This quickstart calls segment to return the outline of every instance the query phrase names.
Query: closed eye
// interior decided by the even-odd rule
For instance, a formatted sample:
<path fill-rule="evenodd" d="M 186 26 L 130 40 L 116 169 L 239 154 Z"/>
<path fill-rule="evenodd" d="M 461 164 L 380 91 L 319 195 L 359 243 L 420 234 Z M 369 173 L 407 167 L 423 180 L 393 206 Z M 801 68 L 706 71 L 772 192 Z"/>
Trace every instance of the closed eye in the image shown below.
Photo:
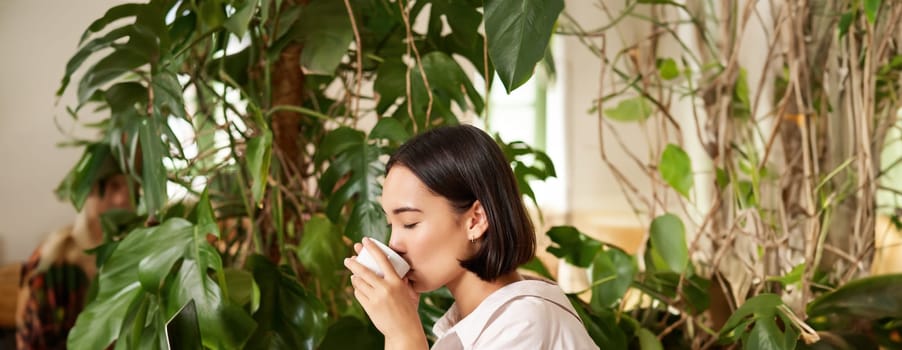
<path fill-rule="evenodd" d="M 419 222 L 415 223 L 402 225 L 404 229 L 411 229 L 415 227 L 418 223 Z M 391 230 L 392 226 L 392 224 L 390 223 L 386 225 L 387 229 Z"/>

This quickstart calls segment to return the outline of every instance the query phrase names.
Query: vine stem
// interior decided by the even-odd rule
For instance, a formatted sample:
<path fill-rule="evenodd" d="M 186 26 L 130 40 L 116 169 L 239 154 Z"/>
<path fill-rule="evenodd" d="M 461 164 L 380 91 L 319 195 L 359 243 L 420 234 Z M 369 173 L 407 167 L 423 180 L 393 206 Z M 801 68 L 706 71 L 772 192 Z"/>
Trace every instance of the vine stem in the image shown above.
<path fill-rule="evenodd" d="M 354 98 L 354 104 L 353 108 L 355 117 L 359 115 L 359 102 L 363 76 L 362 69 L 362 56 L 363 52 L 362 47 L 362 42 L 352 7 L 351 8 L 350 0 L 343 0 L 348 14 L 355 39 L 357 52 L 356 57 L 356 98 Z"/>
<path fill-rule="evenodd" d="M 398 0 L 398 4 L 405 26 L 407 41 L 407 55 L 410 56 L 411 50 L 413 51 L 416 65 L 418 68 L 424 83 L 427 92 L 428 100 L 424 126 L 430 125 L 430 119 L 433 103 L 433 96 L 429 82 L 425 72 L 419 52 L 415 44 L 412 32 L 408 10 L 403 0 Z M 416 133 L 418 127 L 414 116 L 412 104 L 411 81 L 410 82 L 411 67 L 407 65 L 406 76 L 406 92 L 407 96 L 408 112 L 414 126 L 414 132 Z"/>

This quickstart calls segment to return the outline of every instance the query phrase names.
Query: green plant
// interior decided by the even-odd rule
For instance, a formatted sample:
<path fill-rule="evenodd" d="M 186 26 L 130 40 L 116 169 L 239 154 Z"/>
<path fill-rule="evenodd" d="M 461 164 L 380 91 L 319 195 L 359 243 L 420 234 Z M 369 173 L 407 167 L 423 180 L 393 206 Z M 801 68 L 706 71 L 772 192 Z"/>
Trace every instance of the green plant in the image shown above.
<path fill-rule="evenodd" d="M 78 104 L 69 110 L 76 121 L 84 108 L 98 108 L 109 117 L 95 126 L 103 136 L 100 141 L 76 140 L 85 145 L 84 155 L 57 191 L 79 208 L 106 151 L 114 156 L 130 177 L 130 186 L 140 190 L 137 215 L 116 214 L 104 217 L 106 243 L 95 250 L 100 264 L 95 293 L 69 337 L 70 348 L 101 349 L 114 342 L 117 348 L 199 347 L 221 349 L 250 348 L 380 347 L 381 339 L 353 298 L 341 260 L 350 254 L 350 244 L 367 235 L 385 241 L 387 234 L 378 200 L 384 157 L 417 131 L 457 122 L 460 115 L 480 116 L 486 105 L 465 67 L 483 76 L 486 92 L 495 73 L 509 92 L 525 82 L 542 56 L 564 1 L 527 0 L 452 1 L 324 0 L 300 1 L 216 0 L 194 1 L 153 0 L 115 6 L 88 27 L 68 64 L 58 95 L 77 84 Z M 531 195 L 527 179 L 555 176 L 549 158 L 541 152 L 516 141 L 505 145 L 526 194 Z M 448 307 L 448 296 L 438 292 L 424 297 L 423 319 L 427 326 Z"/>
<path fill-rule="evenodd" d="M 601 0 L 594 3 L 606 22 L 591 30 L 566 12 L 558 33 L 577 37 L 602 63 L 600 91 L 593 103 L 601 133 L 601 156 L 622 188 L 638 219 L 648 224 L 650 236 L 642 254 L 630 260 L 611 246 L 597 253 L 600 243 L 572 232 L 557 237 L 553 253 L 591 271 L 592 298 L 584 309 L 592 336 L 617 344 L 632 344 L 647 348 L 708 348 L 741 344 L 743 348 L 758 349 L 899 347 L 899 314 L 889 308 L 899 300 L 900 275 L 867 277 L 874 249 L 874 224 L 877 212 L 894 212 L 877 202 L 877 191 L 899 191 L 878 184 L 880 177 L 900 162 L 879 163 L 889 129 L 898 127 L 900 79 L 900 26 L 902 3 L 880 0 L 795 2 L 648 1 L 638 0 L 615 5 Z M 648 135 L 645 147 L 623 142 L 630 122 Z M 641 294 L 640 303 L 610 303 L 623 297 L 626 280 Z M 634 164 L 652 186 L 642 187 L 638 176 L 625 176 Z M 614 153 L 627 156 L 631 164 L 612 163 Z M 747 39 L 760 30 L 764 40 Z M 761 59 L 746 59 L 753 52 Z M 644 266 L 634 273 L 637 262 Z"/>

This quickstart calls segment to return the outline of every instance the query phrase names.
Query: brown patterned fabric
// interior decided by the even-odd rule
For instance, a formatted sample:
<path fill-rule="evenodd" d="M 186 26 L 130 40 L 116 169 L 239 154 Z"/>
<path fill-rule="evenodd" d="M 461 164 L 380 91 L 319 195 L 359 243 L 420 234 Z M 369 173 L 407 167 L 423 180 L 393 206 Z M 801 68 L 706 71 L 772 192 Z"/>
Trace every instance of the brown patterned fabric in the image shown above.
<path fill-rule="evenodd" d="M 28 288 L 28 295 L 24 307 L 24 312 L 21 316 L 21 321 L 17 326 L 16 338 L 19 349 L 65 349 L 69 330 L 73 327 L 77 317 L 84 307 L 88 289 L 90 282 L 84 270 L 79 266 L 63 262 L 60 258 L 42 271 L 37 271 L 41 257 L 39 248 L 23 266 L 21 274 L 21 283 L 20 288 Z"/>

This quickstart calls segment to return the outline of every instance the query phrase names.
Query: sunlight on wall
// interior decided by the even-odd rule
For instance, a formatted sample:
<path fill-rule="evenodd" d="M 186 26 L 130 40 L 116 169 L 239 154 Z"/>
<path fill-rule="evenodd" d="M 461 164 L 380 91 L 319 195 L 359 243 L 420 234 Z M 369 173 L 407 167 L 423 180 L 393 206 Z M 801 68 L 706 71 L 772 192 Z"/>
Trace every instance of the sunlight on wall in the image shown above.
<path fill-rule="evenodd" d="M 877 204 L 878 212 L 888 214 L 893 212 L 897 208 L 902 208 L 902 108 L 897 112 L 898 118 L 895 127 L 891 128 L 887 134 L 885 147 L 881 155 L 881 171 L 885 172 L 880 179 L 880 186 L 887 188 L 887 190 L 877 190 Z"/>
<path fill-rule="evenodd" d="M 522 141 L 537 149 L 544 151 L 551 158 L 558 177 L 542 181 L 532 181 L 530 184 L 543 211 L 551 213 L 561 213 L 566 210 L 565 183 L 565 149 L 563 139 L 563 131 L 564 121 L 563 110 L 560 106 L 560 90 L 555 82 L 549 79 L 541 61 L 533 77 L 522 86 L 507 94 L 500 80 L 496 79 L 487 98 L 489 131 L 493 133 L 498 133 L 504 142 Z M 483 92 L 483 84 L 476 84 L 477 88 Z M 485 124 L 482 120 L 476 124 Z"/>

